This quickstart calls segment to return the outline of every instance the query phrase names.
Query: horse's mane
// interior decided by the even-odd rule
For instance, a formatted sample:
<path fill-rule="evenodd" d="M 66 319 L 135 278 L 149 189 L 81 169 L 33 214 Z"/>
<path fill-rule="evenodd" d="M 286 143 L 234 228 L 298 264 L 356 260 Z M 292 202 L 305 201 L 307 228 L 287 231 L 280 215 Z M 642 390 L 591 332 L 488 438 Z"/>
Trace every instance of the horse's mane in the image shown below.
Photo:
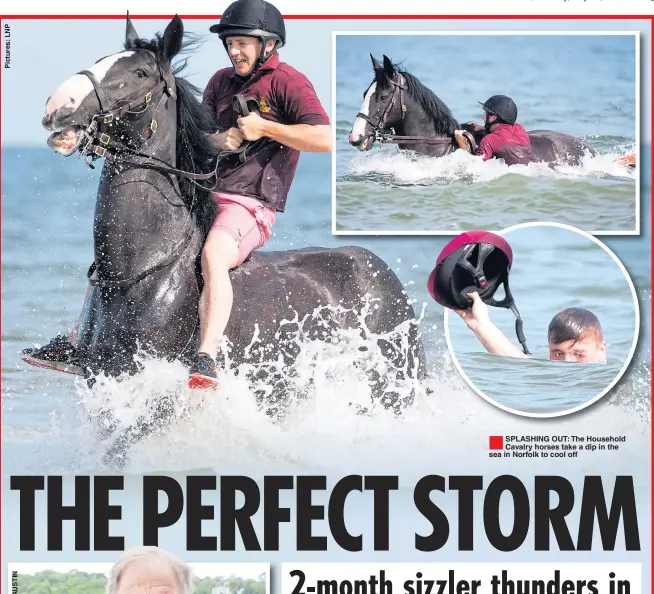
<path fill-rule="evenodd" d="M 436 94 L 421 83 L 417 77 L 406 71 L 401 69 L 397 64 L 393 64 L 394 68 L 405 78 L 407 85 L 407 91 L 411 97 L 417 101 L 432 119 L 436 126 L 436 132 L 440 134 L 453 134 L 459 126 L 458 122 L 454 119 L 450 110 L 445 104 Z M 376 72 L 384 74 L 382 76 L 387 77 L 387 74 L 382 70 Z M 383 84 L 386 81 L 378 81 Z"/>
<path fill-rule="evenodd" d="M 163 35 L 157 34 L 152 40 L 138 39 L 130 49 L 137 48 L 151 51 L 155 56 L 162 69 L 170 70 L 175 78 L 177 96 L 176 169 L 194 173 L 208 173 L 214 170 L 219 151 L 205 133 L 215 133 L 214 116 L 210 111 L 198 98 L 203 91 L 178 75 L 187 65 L 186 59 L 174 66 L 166 59 L 163 50 Z M 183 201 L 196 218 L 196 222 L 205 236 L 212 226 L 217 210 L 215 201 L 211 199 L 209 191 L 202 189 L 189 180 L 179 177 L 178 181 Z M 193 34 L 185 33 L 182 47 L 178 55 L 193 52 L 199 46 L 199 37 Z M 215 177 L 197 183 L 210 188 L 215 181 Z"/>

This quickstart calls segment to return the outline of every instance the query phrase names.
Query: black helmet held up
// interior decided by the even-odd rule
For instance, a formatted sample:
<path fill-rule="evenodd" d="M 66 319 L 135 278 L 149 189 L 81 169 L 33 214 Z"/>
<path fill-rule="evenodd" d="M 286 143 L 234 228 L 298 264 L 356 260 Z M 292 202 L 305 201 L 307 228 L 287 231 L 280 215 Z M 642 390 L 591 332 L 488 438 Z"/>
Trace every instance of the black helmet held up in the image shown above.
<path fill-rule="evenodd" d="M 482 300 L 488 304 L 503 307 L 510 307 L 512 300 L 511 294 L 508 290 L 508 277 L 513 257 L 511 248 L 503 237 L 485 231 L 470 231 L 461 234 L 449 242 L 439 255 L 435 268 L 430 277 L 428 289 L 433 298 L 443 306 L 456 309 L 466 309 L 473 303 L 466 293 L 478 292 Z M 505 299 L 498 303 L 494 298 L 494 294 L 503 283 L 505 287 Z"/>
<path fill-rule="evenodd" d="M 500 122 L 512 125 L 516 123 L 518 111 L 516 104 L 510 97 L 503 95 L 495 95 L 491 97 L 484 103 L 479 102 L 485 111 L 496 116 Z"/>
<path fill-rule="evenodd" d="M 284 20 L 279 10 L 271 4 L 263 0 L 238 0 L 227 7 L 222 15 L 220 22 L 210 27 L 211 33 L 217 33 L 224 42 L 227 36 L 251 36 L 261 38 L 264 45 L 266 41 L 272 39 L 277 41 L 277 49 L 285 44 L 286 34 Z"/>
<path fill-rule="evenodd" d="M 490 305 L 510 309 L 516 317 L 516 333 L 525 353 L 529 355 L 522 327 L 523 323 L 509 287 L 509 274 L 513 259 L 512 249 L 505 239 L 493 233 L 484 231 L 470 231 L 461 234 L 450 241 L 440 253 L 428 281 L 428 290 L 433 299 L 447 308 L 463 310 L 472 307 L 472 300 L 466 295 L 477 292 L 482 301 Z M 502 284 L 504 288 L 504 298 L 499 301 L 493 297 Z"/>

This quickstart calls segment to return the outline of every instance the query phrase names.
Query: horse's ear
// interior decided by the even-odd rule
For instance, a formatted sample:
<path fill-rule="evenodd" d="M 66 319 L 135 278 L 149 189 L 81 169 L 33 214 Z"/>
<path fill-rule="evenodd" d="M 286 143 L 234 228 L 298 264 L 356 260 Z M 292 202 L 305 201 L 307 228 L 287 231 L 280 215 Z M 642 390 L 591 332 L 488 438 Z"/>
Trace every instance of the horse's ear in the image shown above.
<path fill-rule="evenodd" d="M 385 73 L 390 77 L 388 78 L 392 78 L 395 72 L 395 68 L 391 60 L 385 55 L 383 57 L 383 66 Z"/>
<path fill-rule="evenodd" d="M 126 31 L 125 48 L 130 49 L 134 48 L 139 37 L 133 25 L 128 12 L 126 22 Z"/>
<path fill-rule="evenodd" d="M 376 71 L 381 70 L 382 68 L 381 64 L 376 60 L 372 54 L 370 54 L 371 62 L 372 60 L 373 69 Z"/>
<path fill-rule="evenodd" d="M 182 46 L 184 31 L 183 23 L 179 16 L 176 14 L 166 28 L 164 32 L 163 41 L 163 53 L 167 60 L 171 60 L 180 50 Z"/>

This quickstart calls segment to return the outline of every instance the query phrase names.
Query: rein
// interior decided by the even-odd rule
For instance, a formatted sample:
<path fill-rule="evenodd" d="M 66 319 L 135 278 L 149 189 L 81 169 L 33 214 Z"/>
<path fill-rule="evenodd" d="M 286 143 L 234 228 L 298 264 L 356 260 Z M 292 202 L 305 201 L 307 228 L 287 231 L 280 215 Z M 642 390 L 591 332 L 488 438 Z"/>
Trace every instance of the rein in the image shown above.
<path fill-rule="evenodd" d="M 400 144 L 421 144 L 444 145 L 457 144 L 454 136 L 423 137 L 419 136 L 406 136 L 375 132 L 374 140 L 381 143 Z M 474 153 L 477 149 L 477 145 L 473 134 L 466 130 L 462 130 L 463 135 L 467 139 L 470 153 Z"/>
<path fill-rule="evenodd" d="M 455 141 L 453 136 L 426 137 L 416 136 L 406 136 L 377 132 L 375 134 L 375 141 L 382 143 L 407 144 L 415 143 L 416 144 L 451 144 Z"/>

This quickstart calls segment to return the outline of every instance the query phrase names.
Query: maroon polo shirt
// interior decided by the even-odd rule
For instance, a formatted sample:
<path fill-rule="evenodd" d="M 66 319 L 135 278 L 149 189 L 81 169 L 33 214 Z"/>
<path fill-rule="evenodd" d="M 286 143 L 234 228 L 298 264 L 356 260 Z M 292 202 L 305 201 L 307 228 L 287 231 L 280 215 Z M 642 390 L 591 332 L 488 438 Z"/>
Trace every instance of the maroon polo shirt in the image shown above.
<path fill-rule="evenodd" d="M 507 165 L 522 164 L 527 164 L 535 160 L 532 150 L 530 138 L 524 127 L 519 124 L 512 125 L 501 123 L 494 126 L 492 132 L 486 135 L 481 141 L 476 154 L 482 156 L 484 161 L 494 157 L 503 158 Z"/>
<path fill-rule="evenodd" d="M 329 125 L 329 119 L 320 102 L 311 83 L 303 74 L 279 60 L 279 55 L 275 54 L 247 78 L 237 75 L 233 67 L 220 70 L 213 75 L 204 92 L 203 101 L 214 115 L 218 131 L 223 132 L 236 125 L 237 115 L 232 108 L 233 95 L 240 94 L 255 98 L 259 104 L 259 112 L 262 118 L 283 124 Z M 224 158 L 219 165 L 216 191 L 253 197 L 274 206 L 277 211 L 283 212 L 289 190 L 295 174 L 299 158 L 299 152 L 270 139 L 264 138 L 256 143 L 244 163 L 233 157 Z"/>

